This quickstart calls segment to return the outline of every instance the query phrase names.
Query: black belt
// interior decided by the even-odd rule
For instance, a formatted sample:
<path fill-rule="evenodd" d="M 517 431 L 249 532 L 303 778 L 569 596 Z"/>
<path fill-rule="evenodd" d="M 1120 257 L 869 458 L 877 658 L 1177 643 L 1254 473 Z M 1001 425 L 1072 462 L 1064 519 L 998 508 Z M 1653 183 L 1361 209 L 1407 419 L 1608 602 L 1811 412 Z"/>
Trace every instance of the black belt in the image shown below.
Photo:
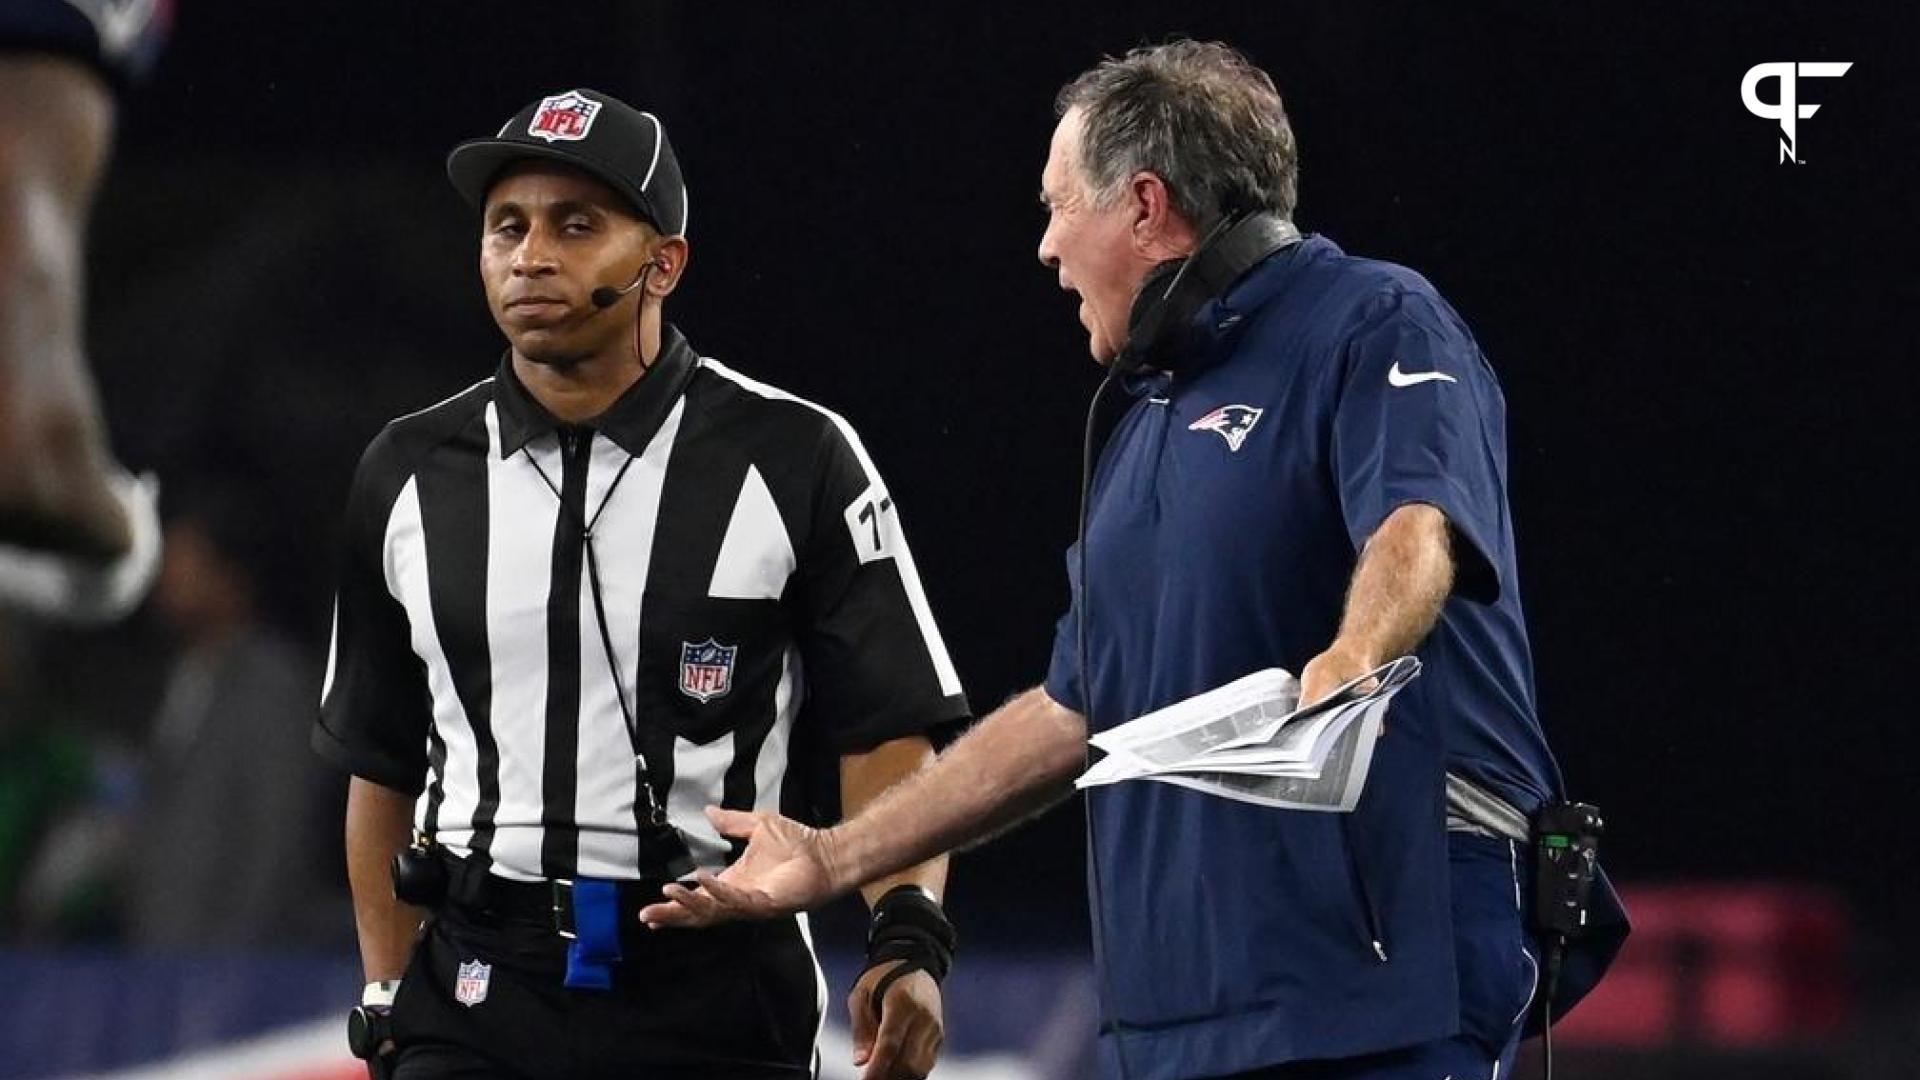
<path fill-rule="evenodd" d="M 441 850 L 441 856 L 449 868 L 448 903 L 468 912 L 523 922 L 549 921 L 556 935 L 570 939 L 575 936 L 572 880 L 560 879 L 520 881 L 502 877 L 466 860 Z M 620 916 L 627 923 L 636 922 L 638 910 L 661 899 L 664 881 L 621 880 L 616 883 Z"/>

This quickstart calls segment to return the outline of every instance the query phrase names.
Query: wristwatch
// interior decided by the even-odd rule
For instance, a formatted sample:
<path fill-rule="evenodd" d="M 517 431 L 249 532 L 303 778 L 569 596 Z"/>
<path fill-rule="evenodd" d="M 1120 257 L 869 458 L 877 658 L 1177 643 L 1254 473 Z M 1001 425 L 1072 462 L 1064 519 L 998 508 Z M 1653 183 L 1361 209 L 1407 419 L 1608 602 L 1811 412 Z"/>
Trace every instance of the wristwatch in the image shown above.
<path fill-rule="evenodd" d="M 369 982 L 363 990 L 361 1003 L 349 1012 L 347 1034 L 349 1050 L 357 1059 L 370 1061 L 379 1054 L 381 1046 L 391 1038 L 391 1007 L 400 986 L 400 979 Z"/>

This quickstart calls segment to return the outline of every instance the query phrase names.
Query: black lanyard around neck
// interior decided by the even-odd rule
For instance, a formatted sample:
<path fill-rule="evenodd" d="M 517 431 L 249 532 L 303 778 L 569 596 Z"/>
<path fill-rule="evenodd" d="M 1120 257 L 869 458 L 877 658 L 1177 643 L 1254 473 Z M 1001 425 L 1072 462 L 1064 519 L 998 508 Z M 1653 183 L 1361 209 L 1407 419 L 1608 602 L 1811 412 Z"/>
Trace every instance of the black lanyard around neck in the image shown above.
<path fill-rule="evenodd" d="M 637 782 L 654 824 L 666 822 L 665 809 L 650 782 L 634 708 L 629 705 L 624 689 L 606 615 L 594 539 L 595 526 L 636 458 L 629 452 L 591 517 L 569 506 L 561 491 L 533 456 L 529 445 L 521 447 L 528 461 L 555 497 L 564 515 L 572 510 L 572 521 L 579 534 L 586 558 L 591 593 L 608 669 L 636 763 Z M 557 432 L 564 463 L 574 458 L 583 470 L 590 465 L 593 429 L 564 427 Z"/>

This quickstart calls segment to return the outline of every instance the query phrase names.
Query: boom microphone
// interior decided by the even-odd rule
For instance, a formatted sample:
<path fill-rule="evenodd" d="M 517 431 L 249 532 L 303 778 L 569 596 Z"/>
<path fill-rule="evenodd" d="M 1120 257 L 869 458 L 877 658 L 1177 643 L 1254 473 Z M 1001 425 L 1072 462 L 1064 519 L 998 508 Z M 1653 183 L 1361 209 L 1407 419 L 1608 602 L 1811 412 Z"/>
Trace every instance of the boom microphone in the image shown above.
<path fill-rule="evenodd" d="M 657 258 L 644 266 L 634 280 L 624 287 L 618 288 L 604 285 L 593 290 L 590 294 L 590 301 L 597 309 L 604 310 L 613 306 L 623 297 L 632 291 L 642 286 L 651 272 L 658 269 L 664 272 L 665 268 Z"/>

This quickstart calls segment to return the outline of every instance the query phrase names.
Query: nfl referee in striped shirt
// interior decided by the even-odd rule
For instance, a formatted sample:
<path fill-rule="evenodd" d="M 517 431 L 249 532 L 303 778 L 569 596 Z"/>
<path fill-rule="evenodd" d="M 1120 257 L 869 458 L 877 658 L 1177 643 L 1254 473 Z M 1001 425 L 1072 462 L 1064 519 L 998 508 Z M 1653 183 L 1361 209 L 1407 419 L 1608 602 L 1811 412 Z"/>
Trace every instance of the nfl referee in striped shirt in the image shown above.
<path fill-rule="evenodd" d="M 648 931 L 635 916 L 667 880 L 726 864 L 735 852 L 702 814 L 708 803 L 744 810 L 798 808 L 802 753 L 838 755 L 841 803 L 850 814 L 932 757 L 926 731 L 969 714 L 884 481 L 843 418 L 700 356 L 661 311 L 688 264 L 688 192 L 661 121 L 604 94 L 576 89 L 528 105 L 493 138 L 462 143 L 447 160 L 454 187 L 481 211 L 480 269 L 492 314 L 511 345 L 492 377 L 437 405 L 391 422 L 366 450 L 353 483 L 316 749 L 352 774 L 346 824 L 349 868 L 367 987 L 348 1030 L 375 1078 L 813 1077 L 825 990 L 803 918 L 698 931 Z M 946 864 L 938 858 L 873 886 L 869 964 L 850 996 L 858 1063 L 874 1078 L 925 1076 L 942 1042 L 940 989 L 955 941 L 939 905 Z"/>

